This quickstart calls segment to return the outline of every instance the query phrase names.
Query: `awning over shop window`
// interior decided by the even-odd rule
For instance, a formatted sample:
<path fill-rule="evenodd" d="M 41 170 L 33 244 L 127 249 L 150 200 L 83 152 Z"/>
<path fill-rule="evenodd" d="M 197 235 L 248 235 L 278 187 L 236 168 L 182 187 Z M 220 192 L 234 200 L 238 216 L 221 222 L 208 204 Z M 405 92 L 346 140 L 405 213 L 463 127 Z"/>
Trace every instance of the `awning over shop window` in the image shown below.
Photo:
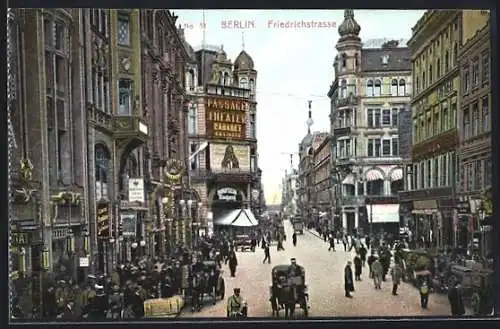
<path fill-rule="evenodd" d="M 366 180 L 367 181 L 369 182 L 378 180 L 382 180 L 384 179 L 382 174 L 380 171 L 372 169 L 373 170 L 370 170 L 365 174 Z"/>
<path fill-rule="evenodd" d="M 385 204 L 383 205 L 373 205 L 367 206 L 368 220 L 373 223 L 399 223 L 399 204 Z M 372 218 L 369 218 L 371 214 Z"/>
<path fill-rule="evenodd" d="M 250 209 L 236 209 L 226 213 L 219 217 L 214 221 L 214 224 L 224 226 L 250 227 L 258 225 L 258 222 L 253 213 Z"/>
<path fill-rule="evenodd" d="M 403 177 L 403 172 L 402 168 L 397 168 L 391 172 L 391 176 L 390 177 L 391 181 L 397 181 L 402 179 Z"/>
<path fill-rule="evenodd" d="M 347 185 L 354 185 L 355 183 L 354 176 L 351 174 L 350 174 L 346 176 L 342 182 L 342 184 Z"/>

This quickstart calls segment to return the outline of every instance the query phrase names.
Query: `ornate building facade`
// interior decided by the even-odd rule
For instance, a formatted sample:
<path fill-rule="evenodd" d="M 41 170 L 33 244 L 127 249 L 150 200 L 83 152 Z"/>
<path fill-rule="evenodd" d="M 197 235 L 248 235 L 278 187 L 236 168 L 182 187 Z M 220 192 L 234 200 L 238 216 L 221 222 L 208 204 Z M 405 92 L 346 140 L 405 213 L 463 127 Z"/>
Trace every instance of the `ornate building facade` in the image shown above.
<path fill-rule="evenodd" d="M 468 247 L 471 234 L 485 231 L 486 226 L 492 227 L 483 220 L 491 215 L 483 204 L 486 199 L 491 199 L 492 175 L 491 112 L 491 91 L 490 78 L 491 74 L 490 55 L 490 16 L 488 11 L 480 10 L 470 10 L 462 12 L 462 32 L 458 63 L 460 71 L 461 88 L 459 89 L 460 101 L 460 109 L 458 113 L 459 143 L 458 153 L 460 173 L 459 177 L 458 194 L 466 209 L 458 214 L 457 245 L 464 247 Z M 492 250 L 492 242 L 487 233 L 481 241 L 483 256 Z M 483 230 L 479 226 L 484 226 Z"/>
<path fill-rule="evenodd" d="M 339 27 L 340 38 L 336 46 L 338 53 L 334 61 L 335 79 L 328 93 L 331 100 L 331 133 L 333 137 L 332 148 L 332 178 L 335 183 L 334 194 L 334 213 L 339 219 L 336 225 L 348 232 L 361 229 L 365 232 L 380 229 L 395 231 L 399 225 L 399 210 L 396 193 L 403 188 L 402 160 L 399 155 L 398 125 L 398 113 L 409 104 L 412 84 L 408 48 L 400 47 L 397 41 L 389 41 L 377 48 L 363 48 L 359 33 L 361 28 L 355 19 L 353 10 L 345 10 L 343 23 Z"/>
<path fill-rule="evenodd" d="M 82 273 L 79 269 L 79 259 L 87 254 L 86 234 L 89 224 L 87 191 L 86 154 L 80 150 L 86 150 L 85 126 L 86 108 L 83 95 L 85 88 L 84 81 L 81 25 L 83 25 L 81 9 L 58 9 L 11 9 L 9 42 L 10 86 L 9 101 L 12 123 L 12 137 L 16 142 L 16 148 L 10 152 L 12 197 L 10 208 L 10 225 L 12 272 L 11 278 L 19 277 L 26 280 L 18 296 L 29 295 L 28 304 L 35 306 L 41 303 L 41 285 L 46 279 L 61 276 L 82 280 Z"/>
<path fill-rule="evenodd" d="M 461 31 L 461 10 L 446 11 L 428 10 L 412 29 L 413 34 L 408 43 L 411 53 L 412 76 L 414 81 L 412 103 L 412 166 L 411 170 L 412 182 L 411 190 L 400 193 L 400 201 L 407 204 L 405 215 L 411 218 L 409 225 L 416 239 L 424 238 L 427 243 L 436 246 L 451 245 L 454 240 L 453 219 L 457 204 L 456 191 L 459 176 L 457 154 L 458 141 L 457 120 L 457 111 L 460 107 L 459 91 L 460 81 L 458 60 Z"/>
<path fill-rule="evenodd" d="M 167 248 L 181 242 L 188 243 L 192 233 L 182 223 L 188 222 L 181 200 L 185 199 L 181 192 L 188 189 L 186 170 L 187 143 L 186 120 L 187 112 L 184 73 L 188 56 L 187 49 L 175 25 L 176 17 L 168 10 L 55 9 L 13 9 L 9 38 L 11 79 L 11 90 L 12 136 L 17 146 L 10 154 L 13 197 L 11 207 L 12 256 L 15 275 L 27 276 L 47 273 L 82 280 L 89 271 L 107 272 L 119 262 L 147 250 L 165 252 Z"/>
<path fill-rule="evenodd" d="M 188 111 L 187 122 L 190 154 L 188 167 L 191 184 L 199 197 L 199 215 L 202 220 L 200 229 L 209 232 L 216 226 L 230 226 L 223 222 L 223 215 L 232 209 L 251 209 L 250 217 L 260 215 L 264 197 L 261 184 L 261 171 L 258 166 L 257 139 L 257 111 L 256 92 L 257 74 L 252 57 L 243 49 L 233 63 L 222 48 L 206 45 L 195 50 L 190 47 L 190 59 L 186 71 L 186 89 L 191 101 Z"/>

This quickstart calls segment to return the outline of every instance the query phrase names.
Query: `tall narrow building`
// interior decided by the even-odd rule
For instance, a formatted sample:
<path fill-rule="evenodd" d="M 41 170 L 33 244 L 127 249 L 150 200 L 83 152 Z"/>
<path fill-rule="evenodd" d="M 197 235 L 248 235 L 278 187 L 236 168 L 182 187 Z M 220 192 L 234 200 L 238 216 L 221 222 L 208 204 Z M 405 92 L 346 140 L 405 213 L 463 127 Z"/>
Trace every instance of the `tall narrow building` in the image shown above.
<path fill-rule="evenodd" d="M 258 166 L 257 139 L 257 111 L 256 92 L 257 74 L 253 60 L 246 51 L 242 50 L 233 63 L 228 57 L 222 46 L 218 47 L 205 45 L 196 50 L 191 49 L 191 59 L 185 74 L 187 82 L 186 89 L 191 101 L 188 113 L 188 130 L 190 154 L 189 168 L 191 184 L 201 200 L 199 205 L 200 215 L 204 220 L 200 229 L 209 232 L 214 229 L 228 229 L 238 220 L 256 223 L 255 216 L 260 213 L 263 199 L 262 188 L 260 184 L 261 172 Z"/>
<path fill-rule="evenodd" d="M 412 183 L 409 190 L 400 194 L 400 201 L 405 204 L 405 216 L 409 218 L 409 227 L 415 238 L 422 239 L 428 244 L 435 246 L 443 246 L 452 245 L 454 240 L 453 220 L 457 204 L 456 192 L 459 175 L 457 153 L 458 144 L 457 111 L 460 106 L 459 90 L 460 86 L 459 49 L 461 33 L 461 10 L 428 10 L 412 29 L 412 37 L 408 43 L 411 53 L 412 76 L 414 81 L 411 105 L 412 111 Z"/>
<path fill-rule="evenodd" d="M 47 276 L 63 276 L 82 281 L 83 273 L 78 270 L 80 257 L 85 257 L 89 250 L 85 238 L 89 228 L 87 189 L 87 160 L 85 150 L 87 146 L 85 125 L 86 109 L 83 95 L 86 89 L 85 80 L 82 29 L 84 24 L 83 9 L 54 8 L 50 9 L 10 9 L 8 42 L 9 78 L 10 92 L 8 96 L 11 109 L 12 135 L 16 142 L 16 148 L 10 152 L 12 189 L 13 194 L 10 206 L 11 268 L 11 278 L 30 282 L 29 288 L 16 292 L 30 305 L 36 306 L 41 304 L 41 283 Z M 14 282 L 15 287 L 24 287 Z"/>
<path fill-rule="evenodd" d="M 340 37 L 336 45 L 338 52 L 334 62 L 335 79 L 328 94 L 331 100 L 331 112 L 330 116 L 333 140 L 333 156 L 332 177 L 340 190 L 334 191 L 336 227 L 350 233 L 354 231 L 374 232 L 381 230 L 397 233 L 400 221 L 397 192 L 403 188 L 402 161 L 399 155 L 398 130 L 398 114 L 410 102 L 411 83 L 410 60 L 409 49 L 399 45 L 397 41 L 389 41 L 376 48 L 364 48 L 359 35 L 361 28 L 355 19 L 353 10 L 344 10 L 344 20 L 338 30 Z"/>

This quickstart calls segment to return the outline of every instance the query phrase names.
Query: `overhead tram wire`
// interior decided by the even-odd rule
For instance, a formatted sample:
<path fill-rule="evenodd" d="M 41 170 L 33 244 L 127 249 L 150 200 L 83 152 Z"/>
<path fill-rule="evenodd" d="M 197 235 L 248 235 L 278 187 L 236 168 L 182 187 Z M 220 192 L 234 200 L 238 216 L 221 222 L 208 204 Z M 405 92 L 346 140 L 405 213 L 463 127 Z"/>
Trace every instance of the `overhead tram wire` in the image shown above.
<path fill-rule="evenodd" d="M 329 101 L 330 103 L 330 99 L 325 95 L 306 94 L 300 95 L 302 94 L 292 93 L 284 93 L 274 92 L 258 91 L 255 93 L 265 95 L 281 96 L 295 98 L 301 100 L 313 100 L 314 102 L 323 101 Z"/>

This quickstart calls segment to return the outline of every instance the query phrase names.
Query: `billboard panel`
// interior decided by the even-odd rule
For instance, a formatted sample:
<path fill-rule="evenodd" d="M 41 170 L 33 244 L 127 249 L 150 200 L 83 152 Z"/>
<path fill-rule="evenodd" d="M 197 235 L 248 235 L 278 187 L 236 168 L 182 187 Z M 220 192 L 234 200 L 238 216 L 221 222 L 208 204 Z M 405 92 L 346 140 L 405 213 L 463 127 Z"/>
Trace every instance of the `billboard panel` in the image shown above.
<path fill-rule="evenodd" d="M 250 171 L 250 147 L 246 145 L 220 144 L 212 143 L 209 145 L 210 150 L 210 162 L 211 170 L 215 172 L 246 172 Z"/>
<path fill-rule="evenodd" d="M 246 114 L 249 108 L 249 104 L 246 100 L 224 98 L 220 97 L 207 97 L 206 102 L 206 132 L 208 137 L 215 138 L 219 138 L 239 140 L 246 138 Z"/>

